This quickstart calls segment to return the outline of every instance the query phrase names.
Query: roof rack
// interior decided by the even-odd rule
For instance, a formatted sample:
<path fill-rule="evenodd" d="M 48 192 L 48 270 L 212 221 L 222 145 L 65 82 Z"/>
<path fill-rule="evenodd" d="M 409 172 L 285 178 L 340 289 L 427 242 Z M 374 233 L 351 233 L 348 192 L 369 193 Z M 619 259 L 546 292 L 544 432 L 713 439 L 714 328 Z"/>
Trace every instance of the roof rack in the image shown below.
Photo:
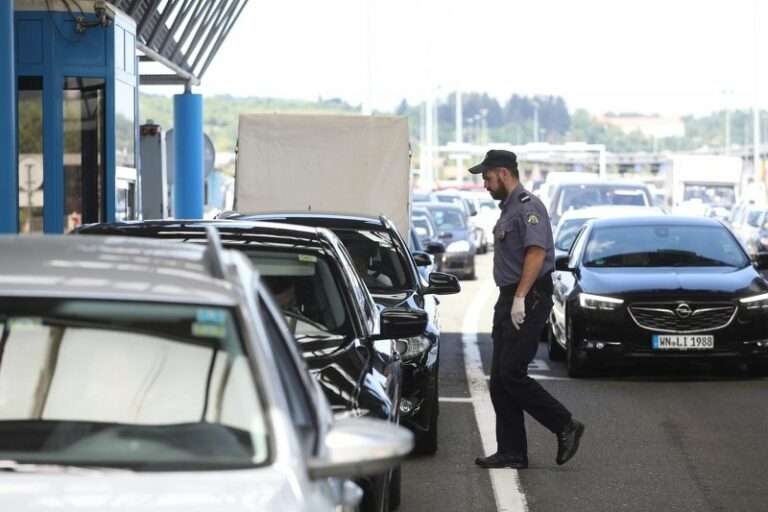
<path fill-rule="evenodd" d="M 223 248 L 218 231 L 214 226 L 206 226 L 206 246 L 204 254 L 204 261 L 209 271 L 214 278 L 225 279 L 225 268 L 223 258 Z"/>

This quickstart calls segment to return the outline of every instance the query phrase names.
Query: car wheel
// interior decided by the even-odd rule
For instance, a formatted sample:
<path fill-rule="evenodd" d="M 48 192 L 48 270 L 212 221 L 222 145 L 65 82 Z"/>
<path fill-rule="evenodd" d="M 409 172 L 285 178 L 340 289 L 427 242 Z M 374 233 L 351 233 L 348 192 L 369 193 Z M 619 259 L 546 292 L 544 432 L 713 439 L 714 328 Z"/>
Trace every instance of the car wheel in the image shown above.
<path fill-rule="evenodd" d="M 545 328 L 546 334 L 546 339 L 548 350 L 548 356 L 551 361 L 562 361 L 566 360 L 566 351 L 562 347 L 557 341 L 553 329 L 553 327 L 550 322 Z"/>
<path fill-rule="evenodd" d="M 392 473 L 390 484 L 389 493 L 389 511 L 396 510 L 400 506 L 401 500 L 401 467 L 399 464 L 396 469 Z"/>
<path fill-rule="evenodd" d="M 476 279 L 476 267 L 474 262 L 473 261 L 471 269 L 469 273 L 466 277 L 467 280 L 472 280 Z"/>
<path fill-rule="evenodd" d="M 418 436 L 414 449 L 414 453 L 429 455 L 436 453 L 438 446 L 438 418 L 439 414 L 437 389 L 435 389 L 433 401 L 431 405 L 429 426 L 427 431 Z"/>
<path fill-rule="evenodd" d="M 572 321 L 567 321 L 566 334 L 566 357 L 568 376 L 572 378 L 579 378 L 586 377 L 588 373 L 585 367 L 585 363 L 579 359 L 579 350 L 577 346 L 577 338 L 576 338 Z"/>

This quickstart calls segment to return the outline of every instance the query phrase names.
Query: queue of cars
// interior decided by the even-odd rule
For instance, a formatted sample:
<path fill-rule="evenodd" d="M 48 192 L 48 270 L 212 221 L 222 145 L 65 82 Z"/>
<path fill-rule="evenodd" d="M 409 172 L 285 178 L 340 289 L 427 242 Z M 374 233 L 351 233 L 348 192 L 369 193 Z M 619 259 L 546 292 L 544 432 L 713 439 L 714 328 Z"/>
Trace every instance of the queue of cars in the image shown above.
<path fill-rule="evenodd" d="M 241 251 L 261 274 L 274 295 L 311 371 L 319 381 L 336 415 L 368 416 L 407 426 L 415 435 L 415 452 L 434 453 L 437 449 L 439 330 L 435 294 L 458 293 L 460 288 L 454 276 L 432 272 L 424 281 L 417 269 L 417 259 L 431 263 L 429 255 L 424 253 L 412 255 L 392 223 L 385 218 L 375 219 L 346 216 L 314 215 L 279 215 L 246 217 L 230 213 L 227 220 L 199 221 L 146 221 L 85 225 L 76 230 L 77 234 L 135 236 L 186 242 L 203 242 L 207 228 L 215 227 L 226 247 Z M 396 470 L 356 480 L 365 493 L 361 509 L 381 511 L 396 507 L 399 502 L 400 472 Z"/>
<path fill-rule="evenodd" d="M 89 510 L 128 506 L 144 510 L 299 511 L 357 511 L 363 492 L 351 479 L 391 472 L 412 447 L 413 434 L 393 423 L 351 415 L 333 417 L 319 379 L 310 379 L 307 364 L 264 280 L 241 252 L 224 249 L 214 228 L 206 228 L 198 244 L 178 244 L 156 239 L 96 236 L 0 237 L 0 466 L 5 474 L 0 503 L 2 510 L 26 511 L 48 509 Z M 424 329 L 416 315 L 403 312 L 406 322 L 384 316 L 378 333 L 389 336 L 400 330 Z"/>

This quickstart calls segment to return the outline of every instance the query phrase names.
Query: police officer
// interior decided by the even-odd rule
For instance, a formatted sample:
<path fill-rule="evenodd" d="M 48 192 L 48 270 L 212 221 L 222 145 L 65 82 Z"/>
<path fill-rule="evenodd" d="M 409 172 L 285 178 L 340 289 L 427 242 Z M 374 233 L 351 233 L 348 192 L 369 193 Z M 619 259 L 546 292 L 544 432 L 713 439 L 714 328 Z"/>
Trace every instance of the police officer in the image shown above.
<path fill-rule="evenodd" d="M 486 468 L 508 467 L 520 469 L 528 467 L 527 444 L 523 413 L 526 412 L 557 436 L 558 447 L 556 463 L 562 465 L 575 455 L 585 426 L 572 417 L 570 412 L 535 380 L 528 376 L 527 369 L 536 354 L 540 335 L 552 307 L 552 272 L 554 268 L 554 246 L 550 222 L 546 209 L 540 199 L 526 191 L 520 183 L 516 156 L 512 151 L 490 150 L 482 162 L 468 171 L 482 175 L 485 187 L 493 198 L 500 201 L 501 215 L 494 229 L 494 279 L 500 291 L 494 311 L 492 334 L 493 348 L 490 384 L 490 393 L 496 416 L 497 453 L 475 460 L 478 466 Z"/>

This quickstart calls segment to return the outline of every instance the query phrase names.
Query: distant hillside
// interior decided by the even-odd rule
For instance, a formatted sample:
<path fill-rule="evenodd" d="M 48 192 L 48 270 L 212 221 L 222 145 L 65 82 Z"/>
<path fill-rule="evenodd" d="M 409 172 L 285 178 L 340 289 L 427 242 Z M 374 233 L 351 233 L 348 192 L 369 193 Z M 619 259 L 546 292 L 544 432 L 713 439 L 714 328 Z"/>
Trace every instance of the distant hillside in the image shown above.
<path fill-rule="evenodd" d="M 306 101 L 248 97 L 236 97 L 225 95 L 204 97 L 204 131 L 212 140 L 217 152 L 234 152 L 237 135 L 238 115 L 248 113 L 295 113 L 310 114 L 314 113 L 337 114 L 352 114 L 359 113 L 359 108 L 345 103 L 338 99 L 322 100 L 315 102 Z M 151 119 L 155 123 L 166 129 L 173 127 L 173 98 L 169 96 L 140 94 L 140 120 L 142 124 Z"/>
<path fill-rule="evenodd" d="M 465 140 L 481 144 L 500 142 L 522 144 L 533 141 L 533 126 L 539 125 L 539 140 L 557 143 L 574 141 L 605 144 L 610 152 L 657 151 L 680 151 L 704 148 L 719 149 L 725 145 L 725 112 L 721 111 L 699 117 L 685 116 L 681 120 L 685 128 L 685 135 L 653 138 L 640 129 L 634 131 L 622 130 L 608 117 L 619 118 L 634 117 L 639 127 L 644 117 L 650 122 L 659 117 L 618 113 L 602 116 L 582 110 L 570 113 L 563 98 L 555 96 L 525 96 L 513 95 L 503 103 L 485 93 L 467 92 L 462 95 Z M 238 116 L 243 113 L 297 113 L 358 114 L 361 108 L 338 99 L 307 101 L 222 95 L 206 97 L 204 103 L 204 130 L 211 138 L 218 152 L 233 152 L 236 144 Z M 150 119 L 165 129 L 172 127 L 173 99 L 169 96 L 141 94 L 140 99 L 140 119 L 142 123 Z M 454 95 L 450 95 L 437 105 L 438 142 L 442 144 L 455 139 Z M 395 111 L 381 114 L 408 115 L 415 159 L 418 163 L 419 142 L 422 130 L 423 104 L 408 104 L 404 99 Z M 752 128 L 751 111 L 730 111 L 731 145 L 750 145 Z"/>

